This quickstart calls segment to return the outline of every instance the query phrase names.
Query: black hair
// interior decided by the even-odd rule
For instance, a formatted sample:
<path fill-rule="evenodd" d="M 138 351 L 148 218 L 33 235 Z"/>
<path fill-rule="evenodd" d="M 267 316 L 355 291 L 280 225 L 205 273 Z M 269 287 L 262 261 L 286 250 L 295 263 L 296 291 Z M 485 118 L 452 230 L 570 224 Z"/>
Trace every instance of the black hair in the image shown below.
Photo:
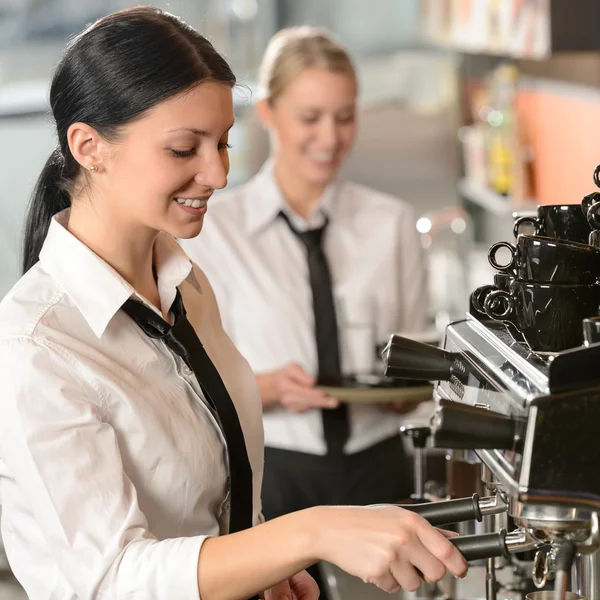
<path fill-rule="evenodd" d="M 70 193 L 82 170 L 68 147 L 67 133 L 71 123 L 82 122 L 94 127 L 100 135 L 110 140 L 118 137 L 119 128 L 167 98 L 204 81 L 218 81 L 233 87 L 237 81 L 228 64 L 207 39 L 175 16 L 152 7 L 136 7 L 111 14 L 98 20 L 70 42 L 55 72 L 50 89 L 50 104 L 57 131 L 58 145 L 46 163 L 39 177 L 30 200 L 24 231 L 22 266 L 23 273 L 36 263 L 53 216 L 71 204 Z"/>

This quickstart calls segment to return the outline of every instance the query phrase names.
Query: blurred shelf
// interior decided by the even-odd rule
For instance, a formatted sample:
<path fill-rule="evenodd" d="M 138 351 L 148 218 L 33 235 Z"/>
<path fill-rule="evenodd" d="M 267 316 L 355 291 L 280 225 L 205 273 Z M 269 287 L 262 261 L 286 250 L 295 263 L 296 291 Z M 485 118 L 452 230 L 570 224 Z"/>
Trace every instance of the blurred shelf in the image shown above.
<path fill-rule="evenodd" d="M 490 212 L 497 215 L 509 215 L 516 211 L 520 212 L 529 211 L 535 212 L 537 207 L 537 203 L 534 199 L 530 199 L 526 202 L 517 205 L 512 197 L 508 196 L 504 196 L 486 188 L 481 187 L 465 179 L 461 179 L 458 183 L 458 191 L 462 197 L 480 206 Z"/>
<path fill-rule="evenodd" d="M 573 10 L 574 0 L 550 0 L 546 2 L 482 0 L 475 2 L 427 2 L 421 0 L 422 8 L 421 29 L 424 40 L 435 45 L 467 53 L 496 55 L 523 59 L 544 60 L 557 53 L 595 51 L 600 50 L 600 39 L 597 34 L 597 24 L 600 18 L 600 3 L 596 0 L 576 0 L 577 10 Z"/>

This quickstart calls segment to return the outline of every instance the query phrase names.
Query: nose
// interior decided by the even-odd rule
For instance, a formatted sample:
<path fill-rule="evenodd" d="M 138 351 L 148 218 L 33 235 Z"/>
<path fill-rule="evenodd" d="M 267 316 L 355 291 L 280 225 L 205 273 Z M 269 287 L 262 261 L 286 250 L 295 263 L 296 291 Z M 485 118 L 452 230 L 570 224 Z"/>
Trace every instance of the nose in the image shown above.
<path fill-rule="evenodd" d="M 320 132 L 320 140 L 324 147 L 330 150 L 333 150 L 338 146 L 339 136 L 338 126 L 334 118 L 329 118 L 327 119 L 323 119 L 322 126 Z"/>
<path fill-rule="evenodd" d="M 194 180 L 198 184 L 209 187 L 213 189 L 223 189 L 227 184 L 227 177 L 229 169 L 229 159 L 227 153 L 215 149 L 201 158 Z"/>

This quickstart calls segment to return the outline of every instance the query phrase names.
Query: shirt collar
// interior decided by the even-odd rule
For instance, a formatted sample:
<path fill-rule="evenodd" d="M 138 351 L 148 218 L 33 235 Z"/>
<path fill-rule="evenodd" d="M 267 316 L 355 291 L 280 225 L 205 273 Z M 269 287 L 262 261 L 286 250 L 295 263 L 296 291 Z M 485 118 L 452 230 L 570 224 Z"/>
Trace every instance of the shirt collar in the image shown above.
<path fill-rule="evenodd" d="M 326 187 L 317 204 L 307 220 L 303 219 L 292 210 L 282 193 L 274 174 L 274 162 L 271 158 L 263 166 L 252 182 L 249 196 L 253 199 L 245 205 L 246 217 L 245 221 L 248 234 L 252 235 L 270 225 L 277 217 L 281 210 L 285 212 L 296 227 L 300 230 L 322 226 L 326 217 L 335 217 L 337 203 L 338 180 L 334 180 Z"/>
<path fill-rule="evenodd" d="M 53 217 L 40 256 L 40 262 L 63 289 L 80 311 L 95 334 L 100 338 L 111 320 L 129 297 L 136 294 L 135 289 L 116 271 L 82 242 L 69 232 L 67 228 L 70 210 L 66 209 Z M 199 285 L 193 273 L 193 264 L 175 240 L 167 234 L 161 232 L 156 240 L 154 248 L 154 262 L 158 280 L 158 289 L 162 306 L 170 306 L 175 297 L 176 289 L 184 280 L 189 280 L 199 291 Z"/>

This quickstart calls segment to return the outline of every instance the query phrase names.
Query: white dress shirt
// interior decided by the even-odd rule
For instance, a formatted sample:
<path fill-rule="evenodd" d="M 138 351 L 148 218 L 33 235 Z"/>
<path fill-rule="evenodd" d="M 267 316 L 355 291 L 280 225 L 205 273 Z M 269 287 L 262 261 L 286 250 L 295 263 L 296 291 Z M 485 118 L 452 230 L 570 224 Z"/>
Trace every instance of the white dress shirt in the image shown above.
<path fill-rule="evenodd" d="M 160 341 L 149 338 L 119 307 L 136 292 L 125 280 L 66 229 L 68 210 L 53 219 L 39 261 L 0 302 L 0 501 L 2 505 L 2 536 L 12 570 L 32 600 L 103 599 L 198 600 L 197 564 L 200 548 L 205 538 L 228 531 L 228 468 L 224 440 L 191 370 Z M 161 305 L 167 314 L 179 287 L 190 320 L 221 375 L 238 411 L 253 471 L 255 523 L 259 520 L 263 454 L 263 439 L 260 400 L 252 371 L 223 331 L 215 299 L 207 279 L 170 236 L 160 234 L 155 245 L 155 261 Z"/>
<path fill-rule="evenodd" d="M 274 178 L 272 162 L 268 162 L 258 174 L 246 184 L 222 194 L 210 202 L 202 233 L 195 239 L 181 241 L 188 255 L 204 269 L 215 291 L 226 331 L 256 373 L 272 371 L 294 361 L 314 376 L 318 369 L 312 300 L 305 247 L 278 214 L 283 209 L 299 230 L 322 226 L 325 213 L 330 220 L 324 242 L 332 276 L 340 338 L 342 368 L 344 372 L 371 371 L 374 365 L 376 345 L 387 341 L 391 333 L 399 331 L 418 331 L 424 329 L 427 312 L 425 264 L 411 206 L 393 197 L 347 181 L 336 181 L 327 187 L 315 210 L 306 221 L 290 210 Z M 278 406 L 266 411 L 264 417 L 266 446 L 323 455 L 327 452 L 319 409 L 297 414 Z M 350 406 L 351 434 L 345 446 L 345 453 L 355 453 L 397 433 L 401 417 L 367 404 Z"/>

